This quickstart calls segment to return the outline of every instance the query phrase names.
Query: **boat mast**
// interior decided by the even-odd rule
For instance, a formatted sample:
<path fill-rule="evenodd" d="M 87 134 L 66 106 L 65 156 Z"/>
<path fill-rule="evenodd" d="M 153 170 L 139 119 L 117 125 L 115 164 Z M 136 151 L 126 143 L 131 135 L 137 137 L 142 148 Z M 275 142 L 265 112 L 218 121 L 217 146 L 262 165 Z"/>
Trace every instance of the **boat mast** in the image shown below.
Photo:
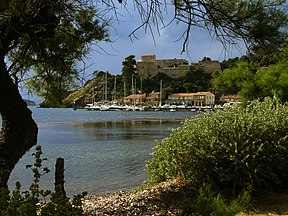
<path fill-rule="evenodd" d="M 113 100 L 116 101 L 117 99 L 117 94 L 116 83 L 116 79 L 117 79 L 115 75 L 114 84 L 114 94 L 113 98 L 114 96 Z"/>
<path fill-rule="evenodd" d="M 126 82 L 124 80 L 124 97 L 126 97 Z"/>
<path fill-rule="evenodd" d="M 132 73 L 132 89 L 133 103 L 134 108 L 136 104 L 136 77 L 134 81 L 134 76 Z"/>
<path fill-rule="evenodd" d="M 105 103 L 107 100 L 107 76 L 108 70 L 105 75 Z"/>
<path fill-rule="evenodd" d="M 160 81 L 160 101 L 159 106 L 162 106 L 162 78 Z"/>
<path fill-rule="evenodd" d="M 92 101 L 92 105 L 96 104 L 95 103 L 95 87 L 94 85 L 93 90 Z"/>
<path fill-rule="evenodd" d="M 105 76 L 103 76 L 103 84 L 102 95 L 102 99 L 104 102 L 105 98 Z"/>
<path fill-rule="evenodd" d="M 140 83 L 140 87 L 141 95 L 143 93 L 142 88 L 142 78 L 141 76 Z"/>

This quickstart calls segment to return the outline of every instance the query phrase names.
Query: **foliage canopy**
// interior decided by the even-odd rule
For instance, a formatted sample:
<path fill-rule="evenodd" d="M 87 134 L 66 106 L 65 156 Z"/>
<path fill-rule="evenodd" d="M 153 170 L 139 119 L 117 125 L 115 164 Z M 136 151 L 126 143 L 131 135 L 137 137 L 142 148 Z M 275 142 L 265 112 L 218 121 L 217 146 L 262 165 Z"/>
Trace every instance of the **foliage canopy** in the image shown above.
<path fill-rule="evenodd" d="M 40 40 L 36 40 L 32 43 L 30 38 L 25 36 L 19 42 L 16 49 L 13 49 L 9 55 L 9 59 L 13 64 L 11 70 L 15 77 L 19 74 L 23 76 L 31 69 L 35 72 L 25 77 L 25 83 L 29 90 L 44 98 L 46 102 L 51 103 L 57 106 L 61 106 L 62 101 L 67 95 L 68 91 L 72 89 L 77 83 L 76 81 L 80 79 L 79 70 L 76 64 L 84 58 L 88 53 L 92 43 L 102 40 L 108 41 L 107 25 L 106 21 L 100 22 L 99 15 L 93 7 L 82 5 L 81 9 L 71 4 L 70 13 L 66 13 L 66 11 L 58 11 L 58 24 L 53 31 L 53 36 L 44 38 Z"/>
<path fill-rule="evenodd" d="M 280 58 L 278 59 L 276 63 L 264 67 L 258 64 L 241 60 L 233 62 L 231 68 L 226 68 L 223 72 L 219 73 L 213 75 L 211 82 L 213 89 L 217 95 L 224 95 L 237 94 L 241 96 L 243 101 L 258 99 L 262 99 L 268 96 L 272 97 L 277 96 L 282 102 L 287 102 L 288 98 L 286 91 L 287 87 L 288 80 L 287 71 L 288 64 L 287 57 L 287 48 L 285 47 L 279 54 Z"/>

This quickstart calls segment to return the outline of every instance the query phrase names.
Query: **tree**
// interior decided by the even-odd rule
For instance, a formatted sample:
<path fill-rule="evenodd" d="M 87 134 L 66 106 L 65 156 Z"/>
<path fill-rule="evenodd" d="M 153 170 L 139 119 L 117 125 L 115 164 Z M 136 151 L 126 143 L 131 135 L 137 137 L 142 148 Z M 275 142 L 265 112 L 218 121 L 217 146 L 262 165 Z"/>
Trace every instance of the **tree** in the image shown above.
<path fill-rule="evenodd" d="M 129 90 L 132 88 L 132 75 L 135 76 L 136 74 L 136 63 L 135 56 L 133 55 L 128 55 L 130 56 L 126 57 L 122 63 L 122 76 L 126 86 L 126 89 Z"/>
<path fill-rule="evenodd" d="M 221 67 L 222 71 L 226 69 L 231 68 L 229 69 L 236 67 L 238 62 L 239 62 L 239 57 L 236 57 L 232 59 L 225 60 L 222 62 L 221 63 Z"/>
<path fill-rule="evenodd" d="M 210 90 L 210 81 L 212 76 L 210 73 L 206 73 L 202 70 L 204 69 L 200 69 L 192 67 L 191 66 L 190 71 L 187 71 L 184 77 L 184 82 L 183 87 L 185 88 L 186 92 L 195 92 L 206 91 Z"/>
<path fill-rule="evenodd" d="M 17 74 L 10 74 L 9 68 L 7 70 L 5 59 L 9 52 L 19 44 L 19 41 L 25 37 L 30 42 L 27 46 L 23 53 L 36 41 L 46 37 L 53 37 L 53 32 L 59 21 L 58 18 L 53 11 L 60 6 L 51 3 L 54 3 L 51 1 L 38 1 L 32 4 L 32 1 L 15 1 L 11 2 L 6 1 L 5 3 L 0 5 L 1 14 L 0 27 L 1 34 L 0 35 L 1 42 L 0 57 L 0 111 L 2 119 L 2 127 L 0 135 L 0 168 L 1 172 L 0 183 L 0 187 L 7 187 L 7 182 L 10 174 L 15 165 L 26 151 L 36 144 L 37 140 L 37 126 L 33 119 L 32 120 L 31 112 L 21 97 L 16 84 L 18 79 Z"/>
<path fill-rule="evenodd" d="M 288 95 L 286 90 L 288 87 L 287 56 L 286 49 L 288 48 L 284 47 L 283 51 L 278 54 L 279 58 L 277 63 L 264 67 L 260 65 L 246 62 L 239 61 L 238 63 L 232 61 L 232 65 L 237 65 L 229 69 L 225 69 L 222 73 L 215 74 L 213 75 L 212 84 L 214 89 L 218 95 L 227 94 L 237 94 L 241 96 L 245 100 L 263 99 L 268 96 L 270 97 L 277 96 L 280 100 L 284 102 L 288 101 Z"/>
<path fill-rule="evenodd" d="M 1 43 L 0 54 L 0 111 L 2 119 L 2 126 L 0 134 L 0 188 L 7 187 L 7 182 L 11 172 L 18 161 L 31 147 L 37 143 L 37 126 L 32 118 L 31 113 L 26 104 L 22 99 L 18 89 L 18 82 L 25 74 L 25 72 L 33 66 L 46 85 L 41 87 L 48 89 L 46 86 L 55 86 L 55 83 L 63 83 L 64 79 L 59 82 L 59 78 L 68 77 L 72 74 L 70 69 L 60 67 L 62 62 L 52 62 L 63 53 L 66 45 L 64 38 L 59 36 L 64 32 L 72 38 L 75 37 L 74 42 L 82 43 L 82 47 L 78 45 L 74 44 L 75 47 L 84 53 L 88 43 L 101 38 L 106 35 L 106 31 L 100 24 L 97 31 L 90 28 L 98 27 L 99 21 L 95 21 L 95 13 L 90 16 L 93 20 L 89 19 L 89 14 L 83 15 L 91 10 L 91 4 L 79 4 L 78 1 L 70 1 L 64 2 L 56 0 L 41 0 L 37 1 L 27 0 L 23 1 L 9 1 L 1 2 L 0 7 L 0 39 Z M 65 59 L 64 63 L 70 63 L 79 56 L 65 55 L 63 56 L 72 58 L 69 61 Z M 12 62 L 8 68 L 9 62 L 5 62 L 8 55 Z M 102 29 L 103 35 L 98 30 Z M 77 16 L 82 16 L 77 19 Z"/>
<path fill-rule="evenodd" d="M 213 75 L 213 77 L 211 81 L 212 85 L 212 87 L 217 95 L 229 94 L 233 94 L 237 95 L 243 88 L 243 86 L 247 86 L 245 87 L 252 86 L 248 83 L 253 83 L 254 79 L 253 66 L 248 63 L 244 62 L 239 62 L 235 68 L 227 69 L 226 69 L 222 72 Z"/>
<path fill-rule="evenodd" d="M 96 15 L 96 11 L 90 8 L 81 8 L 70 15 L 66 14 L 61 18 L 52 38 L 44 38 L 41 42 L 32 44 L 33 48 L 27 51 L 25 56 L 21 57 L 21 53 L 24 48 L 20 47 L 9 55 L 11 61 L 15 61 L 15 59 L 19 59 L 14 68 L 15 71 L 24 64 L 26 69 L 32 68 L 35 73 L 27 80 L 26 85 L 39 96 L 45 98 L 44 104 L 51 106 L 61 106 L 64 98 L 67 97 L 69 90 L 75 86 L 76 86 L 76 80 L 79 79 L 79 73 L 76 67 L 76 63 L 82 59 L 90 49 L 88 45 L 93 41 L 100 40 L 108 40 L 108 37 L 106 27 L 106 23 L 101 24 L 98 19 L 95 19 Z M 25 46 L 27 42 L 25 41 L 19 45 L 21 46 Z"/>
<path fill-rule="evenodd" d="M 168 92 L 171 91 L 171 87 L 173 82 L 174 82 L 174 79 L 168 76 L 167 74 L 160 72 L 161 73 L 157 73 L 154 77 L 150 78 L 146 78 L 142 81 L 143 83 L 143 92 L 151 92 L 153 91 L 160 92 L 160 84 L 162 81 L 162 95 L 164 99 L 166 97 Z"/>
<path fill-rule="evenodd" d="M 287 65 L 288 67 L 287 61 L 282 61 L 276 64 L 272 65 L 271 65 L 265 68 L 262 68 L 257 72 L 256 77 L 256 83 L 258 87 L 258 95 L 261 99 L 267 96 L 276 96 L 284 102 L 288 101 L 288 94 L 287 90 L 288 86 L 288 76 Z"/>
<path fill-rule="evenodd" d="M 286 1 L 284 0 L 253 0 L 249 1 L 229 0 L 215 0 L 197 1 L 175 0 L 173 1 L 174 11 L 174 20 L 186 24 L 187 26 L 182 35 L 184 40 L 182 52 L 186 50 L 189 40 L 189 35 L 193 33 L 193 27 L 203 28 L 209 31 L 214 36 L 224 44 L 222 45 L 232 44 L 237 45 L 240 39 L 242 40 L 250 47 L 257 44 L 258 40 L 257 36 L 266 32 L 260 29 L 259 35 L 255 35 L 255 30 L 260 17 L 264 15 L 276 21 L 269 22 L 269 25 L 279 32 L 284 30 L 281 27 L 287 27 L 286 20 L 287 20 Z M 147 29 L 152 29 L 150 25 L 154 24 L 158 28 L 159 23 L 163 23 L 165 14 L 163 13 L 162 6 L 166 7 L 168 5 L 158 0 L 152 0 L 150 1 L 135 1 L 138 9 L 142 16 L 143 24 Z M 271 36 L 269 41 L 274 41 Z M 272 16 L 277 14 L 277 18 Z M 135 31 L 130 34 L 134 35 Z"/>
<path fill-rule="evenodd" d="M 281 8 L 276 6 L 270 8 L 266 8 L 264 4 L 260 3 L 260 7 L 258 13 L 255 14 L 254 19 L 247 23 L 250 30 L 250 35 L 247 40 L 248 44 L 248 55 L 253 62 L 257 62 L 261 65 L 266 66 L 275 63 L 279 60 L 280 54 L 283 49 L 285 42 L 287 39 L 287 30 L 288 19 L 287 14 L 286 7 Z"/>

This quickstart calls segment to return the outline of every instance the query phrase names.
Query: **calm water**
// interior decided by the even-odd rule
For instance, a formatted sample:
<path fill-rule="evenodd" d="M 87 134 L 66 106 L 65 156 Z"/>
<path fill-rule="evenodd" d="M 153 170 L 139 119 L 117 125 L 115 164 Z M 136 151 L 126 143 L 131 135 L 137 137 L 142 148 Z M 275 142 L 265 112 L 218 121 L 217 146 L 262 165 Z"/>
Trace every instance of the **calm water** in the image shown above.
<path fill-rule="evenodd" d="M 40 109 L 32 107 L 33 116 L 37 123 L 39 128 L 38 142 L 42 147 L 44 157 L 49 158 L 43 165 L 48 167 L 52 172 L 42 177 L 41 182 L 43 188 L 53 190 L 54 176 L 54 169 L 56 158 L 61 157 L 65 158 L 65 187 L 66 191 L 69 196 L 87 190 L 89 194 L 99 194 L 131 189 L 141 185 L 147 177 L 145 170 L 146 163 L 151 157 L 156 140 L 160 140 L 165 137 L 169 136 L 170 128 L 178 127 L 185 118 L 189 118 L 196 114 L 192 112 L 127 112 L 123 111 L 115 112 L 107 112 L 93 111 L 65 109 Z M 33 164 L 34 160 L 32 156 L 34 149 L 31 149 L 21 160 L 17 165 L 11 176 L 9 184 L 11 189 L 14 187 L 16 181 L 19 180 L 25 190 L 30 186 L 32 178 L 32 173 L 24 167 L 29 164 Z"/>

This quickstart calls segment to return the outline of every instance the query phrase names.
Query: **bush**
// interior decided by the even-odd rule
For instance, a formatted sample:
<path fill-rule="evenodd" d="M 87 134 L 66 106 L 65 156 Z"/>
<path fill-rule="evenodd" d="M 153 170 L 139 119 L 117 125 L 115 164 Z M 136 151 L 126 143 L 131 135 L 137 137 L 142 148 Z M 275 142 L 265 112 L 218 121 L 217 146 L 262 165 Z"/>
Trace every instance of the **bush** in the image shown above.
<path fill-rule="evenodd" d="M 208 183 L 218 190 L 226 194 L 230 194 L 237 195 L 249 185 L 258 193 L 284 186 L 288 178 L 288 148 L 287 136 L 288 134 L 288 109 L 275 98 L 266 98 L 263 102 L 253 101 L 244 106 L 236 106 L 228 107 L 221 111 L 206 113 L 185 121 L 181 127 L 173 130 L 170 136 L 157 143 L 153 157 L 148 163 L 148 170 L 149 178 L 148 182 L 153 183 L 160 182 L 173 177 L 181 177 L 193 184 L 195 187 L 199 187 L 204 183 Z"/>
<path fill-rule="evenodd" d="M 21 192 L 21 186 L 20 182 L 16 182 L 15 188 L 10 196 L 9 191 L 5 188 L 0 188 L 0 216 L 35 216 L 39 215 L 44 216 L 48 215 L 59 216 L 82 216 L 83 212 L 81 199 L 86 195 L 86 191 L 80 195 L 75 195 L 71 201 L 59 190 L 59 186 L 55 188 L 56 192 L 52 193 L 48 190 L 41 190 L 39 186 L 40 181 L 40 177 L 50 172 L 48 168 L 42 168 L 42 162 L 47 159 L 41 157 L 42 153 L 41 146 L 37 145 L 36 148 L 36 152 L 32 154 L 35 158 L 35 164 L 25 166 L 33 171 L 34 179 L 28 191 Z M 49 196 L 51 197 L 51 202 L 46 202 L 46 198 Z"/>
<path fill-rule="evenodd" d="M 209 185 L 205 185 L 199 189 L 199 193 L 197 197 L 197 198 L 192 205 L 192 208 L 188 209 L 184 212 L 185 215 L 206 216 L 234 216 L 235 214 L 244 210 L 248 207 L 250 200 L 250 196 L 248 191 L 242 193 L 236 198 L 230 202 L 229 202 L 219 194 L 215 194 Z"/>

